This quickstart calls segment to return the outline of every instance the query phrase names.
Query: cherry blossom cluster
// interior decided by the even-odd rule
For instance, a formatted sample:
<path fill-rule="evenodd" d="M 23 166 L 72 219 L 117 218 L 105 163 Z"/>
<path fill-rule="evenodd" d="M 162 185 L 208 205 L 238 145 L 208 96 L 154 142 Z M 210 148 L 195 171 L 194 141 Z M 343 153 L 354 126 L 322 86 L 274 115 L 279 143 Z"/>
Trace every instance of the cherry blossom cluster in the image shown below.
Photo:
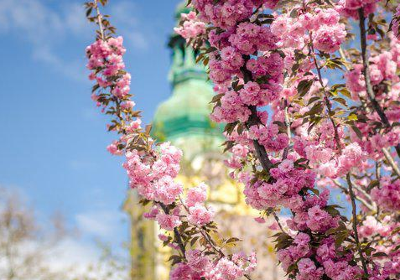
<path fill-rule="evenodd" d="M 390 50 L 374 54 L 370 59 L 370 78 L 372 86 L 377 89 L 376 99 L 384 109 L 386 117 L 390 123 L 398 122 L 400 115 L 400 109 L 394 102 L 399 99 L 400 89 L 400 80 L 396 73 L 399 69 L 400 63 L 399 59 L 400 43 L 394 36 L 389 36 L 390 40 Z M 353 136 L 354 141 L 357 141 L 371 157 L 379 155 L 381 149 L 397 145 L 400 141 L 400 131 L 397 126 L 383 134 L 373 131 L 377 121 L 381 121 L 379 115 L 375 112 L 369 115 L 368 121 L 364 123 L 358 123 L 357 125 L 364 137 L 369 138 L 371 141 L 364 141 Z M 364 76 L 362 72 L 363 66 L 360 64 L 354 64 L 353 69 L 349 71 L 345 74 L 347 88 L 350 90 L 353 100 L 362 101 L 367 99 L 366 85 Z M 390 85 L 391 89 L 389 91 L 387 85 Z"/>
<path fill-rule="evenodd" d="M 130 89 L 131 77 L 129 73 L 124 72 L 125 66 L 122 57 L 126 50 L 123 46 L 123 37 L 118 37 L 116 38 L 110 38 L 108 41 L 98 40 L 86 49 L 86 52 L 89 59 L 87 66 L 88 69 L 93 71 L 89 78 L 96 81 L 100 87 L 105 89 L 113 85 L 111 92 L 114 96 L 123 99 L 129 94 Z M 97 100 L 100 96 L 93 95 L 92 99 Z M 113 82 L 109 81 L 113 78 Z"/>
<path fill-rule="evenodd" d="M 175 32 L 180 34 L 183 38 L 192 38 L 203 35 L 206 31 L 206 27 L 205 23 L 198 20 L 195 13 L 192 11 L 187 14 L 183 14 L 182 16 L 182 20 L 183 22 L 181 26 L 174 28 Z"/>
<path fill-rule="evenodd" d="M 174 267 L 169 278 L 172 280 L 193 279 L 200 279 L 219 280 L 223 279 L 230 280 L 239 279 L 254 271 L 257 261 L 255 255 L 247 256 L 243 254 L 233 254 L 232 259 L 222 258 L 214 262 L 210 262 L 208 258 L 204 254 L 204 253 L 198 250 L 192 250 L 187 252 L 186 256 L 187 260 L 187 263 L 182 263 Z"/>
<path fill-rule="evenodd" d="M 214 24 L 212 25 L 226 29 L 233 27 L 238 24 L 237 23 L 247 19 L 253 14 L 254 8 L 258 8 L 265 4 L 269 8 L 273 8 L 278 2 L 278 0 L 231 0 L 225 1 L 203 0 L 195 0 L 191 2 L 193 6 L 199 13 L 199 19 L 204 22 Z"/>
<path fill-rule="evenodd" d="M 386 177 L 383 177 L 380 182 L 381 184 L 380 188 L 376 188 L 372 190 L 371 194 L 372 198 L 375 202 L 386 210 L 391 211 L 400 211 L 400 181 L 398 180 L 392 183 L 390 178 Z"/>
<path fill-rule="evenodd" d="M 345 17 L 351 17 L 355 19 L 359 19 L 359 9 L 362 8 L 363 10 L 364 15 L 367 16 L 375 11 L 377 7 L 377 3 L 381 1 L 382 0 L 340 0 L 338 4 L 338 8 Z"/>
<path fill-rule="evenodd" d="M 324 9 L 317 8 L 313 10 L 308 10 L 300 14 L 298 18 L 294 18 L 287 14 L 284 14 L 277 16 L 275 21 L 271 24 L 271 29 L 273 34 L 281 38 L 279 45 L 286 48 L 295 49 L 301 49 L 312 40 L 314 41 L 314 45 L 317 50 L 328 53 L 332 53 L 338 50 L 345 39 L 346 35 L 345 24 L 339 23 L 340 15 L 337 9 L 332 8 Z"/>
<path fill-rule="evenodd" d="M 114 37 L 114 29 L 100 13 L 98 2 L 95 0 L 86 4 L 89 20 L 93 21 L 99 25 L 98 39 L 86 49 L 88 64 L 88 69 L 92 71 L 89 78 L 95 81 L 92 98 L 98 106 L 102 106 L 105 113 L 114 117 L 109 127 L 109 131 L 115 131 L 120 135 L 120 139 L 113 142 L 106 148 L 114 155 L 126 155 L 126 160 L 123 166 L 127 172 L 130 187 L 137 190 L 143 206 L 151 202 L 152 208 L 142 216 L 147 219 L 155 220 L 163 231 L 159 236 L 164 245 L 172 248 L 179 254 L 173 256 L 175 266 L 171 272 L 171 279 L 205 279 L 209 280 L 226 279 L 235 280 L 247 275 L 253 271 L 256 265 L 256 259 L 254 254 L 247 256 L 243 253 L 231 255 L 224 253 L 223 244 L 237 242 L 224 238 L 221 245 L 214 241 L 210 233 L 218 234 L 216 225 L 213 221 L 214 215 L 214 210 L 206 205 L 207 195 L 207 186 L 203 184 L 188 190 L 184 195 L 184 188 L 177 180 L 180 167 L 182 152 L 169 143 L 156 144 L 150 135 L 150 127 L 142 128 L 141 123 L 140 113 L 132 110 L 136 103 L 130 100 L 130 89 L 131 75 L 126 72 L 123 57 L 125 50 L 122 37 Z M 196 25 L 184 27 L 198 30 L 188 33 L 195 36 L 201 35 L 204 25 L 199 21 Z M 188 15 L 187 20 L 193 19 L 193 15 Z M 191 247 L 200 248 L 187 250 Z M 90 15 L 95 12 L 94 16 Z"/>
<path fill-rule="evenodd" d="M 400 5 L 397 9 L 392 22 L 393 24 L 392 28 L 394 36 L 397 36 L 395 37 L 400 38 L 399 28 L 400 24 Z"/>
<path fill-rule="evenodd" d="M 121 136 L 120 140 L 116 140 L 107 147 L 108 151 L 115 155 L 123 155 L 123 149 L 126 145 L 126 137 L 123 135 L 126 129 L 127 134 L 141 129 L 141 122 L 139 112 L 134 112 L 133 110 L 135 103 L 129 99 L 131 96 L 130 91 L 131 75 L 125 71 L 125 65 L 123 61 L 123 56 L 126 51 L 123 45 L 123 37 L 110 37 L 108 40 L 98 39 L 91 45 L 86 48 L 86 53 L 88 60 L 87 68 L 92 71 L 88 78 L 97 83 L 93 88 L 92 99 L 96 102 L 98 107 L 102 107 L 102 111 L 108 114 L 115 115 L 115 119 L 108 126 L 109 131 L 117 131 Z M 117 106 L 112 106 L 115 102 Z"/>
<path fill-rule="evenodd" d="M 366 153 L 360 146 L 358 143 L 352 143 L 343 148 L 339 153 L 334 136 L 335 133 L 331 123 L 329 121 L 325 121 L 315 129 L 315 134 L 309 135 L 304 135 L 296 137 L 294 141 L 294 149 L 300 156 L 309 160 L 309 166 L 313 168 L 318 174 L 329 178 L 337 178 L 345 175 L 350 171 L 358 167 L 361 169 L 366 160 Z M 344 131 L 340 128 L 338 132 L 340 138 L 344 137 Z"/>
<path fill-rule="evenodd" d="M 371 58 L 366 60 L 367 52 L 363 39 L 378 41 L 377 33 L 382 34 L 379 19 L 375 21 L 374 14 L 380 1 L 345 0 L 320 3 L 313 1 L 302 1 L 278 7 L 275 1 L 199 1 L 191 1 L 198 18 L 207 25 L 206 33 L 194 39 L 180 30 L 176 30 L 196 47 L 202 38 L 208 40 L 200 48 L 207 60 L 212 80 L 217 94 L 212 101 L 215 105 L 211 116 L 214 121 L 226 123 L 227 148 L 233 155 L 225 162 L 232 169 L 231 177 L 245 184 L 246 202 L 265 216 L 286 207 L 292 215 L 286 222 L 286 226 L 280 223 L 281 232 L 277 239 L 277 255 L 284 268 L 292 279 L 390 279 L 399 275 L 398 256 L 395 252 L 398 241 L 394 238 L 385 243 L 385 251 L 375 239 L 367 248 L 359 241 L 369 242 L 365 226 L 359 226 L 358 209 L 376 216 L 389 215 L 378 211 L 398 210 L 398 180 L 386 181 L 380 172 L 395 172 L 397 167 L 391 149 L 399 144 L 399 131 L 395 123 L 399 118 L 396 99 L 398 78 L 396 40 L 390 35 L 377 44 L 390 45 L 391 51 L 372 53 Z M 335 205 L 329 205 L 330 196 L 328 187 L 339 187 L 351 202 L 352 216 L 351 222 L 342 216 Z M 343 43 L 352 35 L 347 21 L 349 17 L 359 20 L 362 52 L 345 52 Z M 333 85 L 323 74 L 331 70 L 343 73 L 347 83 Z M 386 227 L 393 231 L 398 225 L 394 223 Z M 368 16 L 370 21 L 367 30 L 364 22 Z M 267 9 L 277 10 L 271 16 Z M 370 93 L 369 82 L 376 93 Z M 366 214 L 361 220 L 368 222 Z M 383 256 L 372 252 L 385 252 Z M 362 205 L 359 209 L 356 200 Z M 365 80 L 367 74 L 371 81 Z"/>

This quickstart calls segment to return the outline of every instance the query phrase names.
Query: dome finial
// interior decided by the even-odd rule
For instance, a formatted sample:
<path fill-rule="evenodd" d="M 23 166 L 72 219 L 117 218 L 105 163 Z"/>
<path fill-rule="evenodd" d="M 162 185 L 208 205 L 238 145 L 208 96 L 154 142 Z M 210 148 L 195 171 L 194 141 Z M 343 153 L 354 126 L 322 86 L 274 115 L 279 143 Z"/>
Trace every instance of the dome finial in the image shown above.
<path fill-rule="evenodd" d="M 187 14 L 188 13 L 192 10 L 191 8 L 187 6 L 187 0 L 182 1 L 178 6 L 177 5 L 175 16 L 177 20 L 180 20 L 182 12 L 183 13 Z"/>

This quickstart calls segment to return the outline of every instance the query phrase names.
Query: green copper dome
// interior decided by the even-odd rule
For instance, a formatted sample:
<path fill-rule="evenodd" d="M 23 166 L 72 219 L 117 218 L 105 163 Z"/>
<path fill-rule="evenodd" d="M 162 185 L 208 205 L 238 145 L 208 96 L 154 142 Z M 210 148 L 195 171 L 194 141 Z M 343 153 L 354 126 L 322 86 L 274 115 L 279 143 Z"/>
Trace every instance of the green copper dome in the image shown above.
<path fill-rule="evenodd" d="M 169 77 L 172 87 L 172 94 L 169 99 L 159 105 L 154 118 L 153 125 L 153 137 L 160 141 L 170 141 L 175 145 L 183 149 L 185 154 L 196 154 L 201 153 L 203 148 L 194 149 L 192 145 L 201 146 L 205 143 L 210 143 L 210 149 L 217 149 L 222 142 L 222 126 L 214 123 L 210 120 L 209 115 L 212 109 L 210 102 L 214 95 L 212 83 L 207 78 L 206 68 L 201 64 L 196 64 L 196 52 L 191 48 L 186 46 L 186 41 L 181 37 L 176 34 L 172 36 L 168 45 L 172 51 L 172 63 Z M 186 6 L 178 6 L 178 12 L 186 12 L 190 10 L 181 10 Z"/>
<path fill-rule="evenodd" d="M 209 134 L 221 135 L 221 127 L 210 121 L 209 115 L 212 109 L 210 102 L 213 98 L 214 94 L 211 82 L 207 78 L 207 74 L 204 66 L 195 63 L 195 52 L 190 48 L 186 47 L 185 43 L 175 39 L 175 44 L 170 45 L 173 51 L 172 59 L 173 60 L 170 72 L 170 79 L 172 86 L 172 94 L 169 99 L 159 105 L 154 118 L 153 127 L 153 133 L 156 138 L 161 141 L 170 141 L 175 138 L 180 137 L 186 134 L 192 134 L 200 135 Z"/>
<path fill-rule="evenodd" d="M 154 129 L 153 130 L 154 136 L 161 141 L 170 141 L 177 137 L 181 137 L 188 134 L 195 135 L 213 134 L 218 135 L 221 133 L 220 127 L 218 126 L 210 120 L 209 115 L 212 109 L 211 105 L 209 103 L 213 96 L 212 88 L 210 84 L 193 79 L 174 86 L 174 94 L 166 101 L 161 104 L 158 108 L 155 115 L 153 125 Z"/>

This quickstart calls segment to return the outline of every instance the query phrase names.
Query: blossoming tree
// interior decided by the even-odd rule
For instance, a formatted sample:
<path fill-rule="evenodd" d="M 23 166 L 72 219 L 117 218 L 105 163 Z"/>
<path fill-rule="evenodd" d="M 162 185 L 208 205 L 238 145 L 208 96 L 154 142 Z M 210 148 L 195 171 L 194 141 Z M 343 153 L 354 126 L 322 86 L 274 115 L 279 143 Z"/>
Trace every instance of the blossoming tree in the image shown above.
<path fill-rule="evenodd" d="M 272 214 L 281 230 L 275 237 L 278 258 L 289 279 L 308 280 L 326 279 L 339 280 L 362 279 L 389 280 L 400 279 L 400 170 L 398 164 L 400 153 L 400 78 L 400 43 L 399 36 L 400 10 L 396 13 L 396 4 L 391 1 L 367 0 L 191 0 L 192 13 L 182 15 L 181 26 L 175 31 L 186 39 L 189 44 L 199 50 L 198 60 L 209 67 L 209 76 L 215 86 L 214 108 L 211 113 L 213 121 L 225 123 L 226 149 L 232 156 L 227 163 L 232 170 L 231 177 L 245 185 L 246 202 L 261 213 L 259 220 Z M 224 246 L 237 242 L 236 238 L 218 236 L 212 210 L 206 206 L 206 186 L 202 185 L 186 191 L 174 180 L 178 173 L 181 152 L 167 143 L 157 144 L 150 136 L 151 126 L 141 128 L 140 113 L 133 109 L 135 104 L 130 100 L 130 75 L 124 71 L 123 55 L 125 51 L 122 38 L 114 36 L 115 30 L 99 9 L 107 0 L 95 0 L 86 3 L 88 19 L 99 26 L 96 42 L 87 48 L 88 67 L 92 72 L 89 78 L 95 82 L 92 98 L 104 112 L 112 117 L 108 130 L 118 132 L 120 138 L 108 147 L 110 153 L 126 156 L 125 166 L 132 186 L 143 198 L 142 203 L 154 205 L 145 218 L 153 219 L 172 234 L 159 236 L 166 246 L 170 246 L 178 252 L 172 257 L 171 279 L 250 279 L 257 262 L 254 255 L 228 254 Z M 335 187 L 348 197 L 348 205 L 330 205 L 330 191 Z M 278 217 L 283 208 L 291 216 L 284 222 Z M 351 208 L 351 217 L 343 216 L 341 207 Z"/>

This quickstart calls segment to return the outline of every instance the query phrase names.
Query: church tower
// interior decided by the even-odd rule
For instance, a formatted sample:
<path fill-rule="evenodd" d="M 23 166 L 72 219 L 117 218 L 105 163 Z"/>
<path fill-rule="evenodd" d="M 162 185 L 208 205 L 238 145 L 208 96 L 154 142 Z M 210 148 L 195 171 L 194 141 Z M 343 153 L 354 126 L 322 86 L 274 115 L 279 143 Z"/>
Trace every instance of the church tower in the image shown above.
<path fill-rule="evenodd" d="M 242 247 L 249 249 L 263 246 L 267 251 L 266 261 L 262 262 L 260 270 L 263 276 L 263 280 L 279 280 L 271 244 L 266 244 L 267 234 L 272 235 L 265 226 L 261 227 L 253 220 L 256 214 L 246 206 L 242 193 L 242 188 L 229 179 L 228 171 L 223 162 L 226 158 L 223 154 L 222 144 L 225 140 L 222 134 L 224 126 L 212 122 L 209 117 L 212 107 L 210 103 L 214 95 L 212 83 L 208 80 L 206 68 L 201 64 L 196 63 L 196 52 L 190 47 L 186 45 L 185 39 L 174 33 L 170 38 L 168 46 L 171 50 L 172 60 L 169 78 L 171 85 L 172 93 L 168 99 L 159 105 L 154 116 L 152 134 L 154 139 L 160 142 L 168 141 L 183 151 L 183 158 L 181 164 L 181 172 L 178 179 L 186 188 L 192 187 L 204 181 L 210 188 L 210 193 L 208 201 L 217 211 L 217 222 L 221 231 L 247 241 Z M 155 223 L 141 218 L 145 211 L 138 203 L 140 199 L 133 189 L 129 194 L 123 209 L 130 215 L 131 223 L 132 280 L 167 280 L 169 271 L 168 260 L 170 253 L 169 248 L 163 248 L 157 237 L 159 230 Z M 184 5 L 179 5 L 175 15 L 178 23 L 182 12 L 187 14 L 190 10 Z M 265 278 L 266 270 L 269 276 Z"/>
<path fill-rule="evenodd" d="M 196 63 L 196 53 L 191 47 L 187 46 L 185 39 L 175 33 L 171 37 L 168 45 L 172 53 L 172 62 L 169 75 L 172 91 L 171 96 L 157 108 L 153 123 L 153 137 L 160 142 L 168 141 L 183 151 L 182 171 L 180 178 L 185 185 L 191 185 L 201 179 L 206 181 L 212 189 L 211 193 L 215 194 L 215 187 L 221 187 L 221 180 L 226 179 L 227 171 L 223 164 L 222 145 L 224 141 L 222 125 L 212 122 L 209 116 L 212 109 L 210 102 L 214 95 L 213 84 L 209 81 L 205 66 Z M 228 197 L 225 192 L 223 197 L 213 197 L 209 199 L 224 202 L 237 203 L 238 196 L 234 192 L 232 197 Z M 181 14 L 191 11 L 183 5 L 179 5 L 176 14 L 176 20 L 179 21 Z"/>

